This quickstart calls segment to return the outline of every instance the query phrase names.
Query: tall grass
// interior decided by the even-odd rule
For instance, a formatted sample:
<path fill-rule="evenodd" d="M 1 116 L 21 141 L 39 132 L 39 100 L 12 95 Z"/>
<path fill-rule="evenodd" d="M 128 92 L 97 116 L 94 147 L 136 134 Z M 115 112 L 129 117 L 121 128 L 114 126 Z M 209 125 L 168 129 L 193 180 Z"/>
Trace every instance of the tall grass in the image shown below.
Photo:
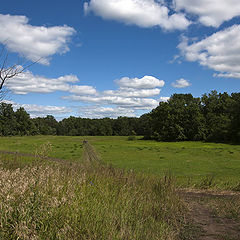
<path fill-rule="evenodd" d="M 21 157 L 0 156 L 0 239 L 6 240 L 17 239 L 65 239 L 98 240 L 117 240 L 123 239 L 146 240 L 162 239 L 171 240 L 178 239 L 184 220 L 185 207 L 175 191 L 173 179 L 169 176 L 163 178 L 146 176 L 129 171 L 120 170 L 97 162 L 87 162 L 83 164 L 53 163 L 35 158 L 32 162 Z M 11 157 L 12 165 L 6 160 Z M 26 164 L 18 164 L 19 161 Z"/>

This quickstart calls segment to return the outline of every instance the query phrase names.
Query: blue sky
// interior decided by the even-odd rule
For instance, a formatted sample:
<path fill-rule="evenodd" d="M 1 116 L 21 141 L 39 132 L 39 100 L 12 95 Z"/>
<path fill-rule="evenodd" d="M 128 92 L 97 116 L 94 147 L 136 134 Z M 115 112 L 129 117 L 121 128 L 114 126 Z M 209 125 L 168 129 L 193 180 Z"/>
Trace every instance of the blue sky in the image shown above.
<path fill-rule="evenodd" d="M 168 0 L 109 0 L 33 1 L 1 0 L 0 17 L 0 43 L 9 51 L 9 63 L 15 63 L 19 56 L 30 62 L 39 60 L 24 73 L 8 81 L 6 86 L 11 92 L 7 98 L 16 108 L 22 106 L 34 117 L 49 114 L 54 115 L 58 120 L 71 115 L 92 118 L 127 116 L 138 116 L 156 107 L 160 101 L 166 101 L 173 93 L 192 93 L 196 98 L 215 89 L 220 92 L 239 92 L 240 80 L 240 0 Z"/>

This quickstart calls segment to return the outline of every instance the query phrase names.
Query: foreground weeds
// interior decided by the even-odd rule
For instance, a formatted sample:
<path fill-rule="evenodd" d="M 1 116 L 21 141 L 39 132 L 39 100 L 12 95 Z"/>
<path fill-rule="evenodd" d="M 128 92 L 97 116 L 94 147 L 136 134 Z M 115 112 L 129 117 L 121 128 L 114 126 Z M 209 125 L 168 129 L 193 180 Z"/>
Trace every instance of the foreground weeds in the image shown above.
<path fill-rule="evenodd" d="M 171 177 L 161 178 L 138 175 L 130 171 L 119 170 L 97 162 L 81 164 L 75 164 L 53 163 L 38 161 L 16 168 L 19 164 L 8 165 L 2 161 L 0 167 L 0 239 L 48 239 L 115 240 L 122 239 L 146 240 L 162 239 L 171 240 L 178 239 L 184 220 L 185 207 L 175 191 L 174 182 Z"/>
<path fill-rule="evenodd" d="M 235 220 L 239 222 L 240 222 L 240 195 L 232 195 L 226 196 L 228 195 L 223 196 L 219 195 L 221 196 L 207 197 L 205 198 L 203 202 L 205 201 L 207 206 L 210 208 L 217 217 L 221 217 Z"/>

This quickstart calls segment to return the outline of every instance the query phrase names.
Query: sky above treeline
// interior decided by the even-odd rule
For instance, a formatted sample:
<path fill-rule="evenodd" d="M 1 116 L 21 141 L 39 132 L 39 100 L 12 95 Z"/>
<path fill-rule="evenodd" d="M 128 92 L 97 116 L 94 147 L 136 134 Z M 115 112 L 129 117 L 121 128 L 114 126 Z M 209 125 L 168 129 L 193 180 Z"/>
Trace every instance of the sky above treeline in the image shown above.
<path fill-rule="evenodd" d="M 201 97 L 203 93 L 208 93 L 213 90 L 220 92 L 239 92 L 240 88 L 240 0 L 104 0 L 72 0 L 68 1 L 50 0 L 35 1 L 25 0 L 0 0 L 0 47 L 7 49 L 9 56 L 8 62 L 25 64 L 38 61 L 22 74 L 8 81 L 6 88 L 11 91 L 5 99 L 16 108 L 22 106 L 30 113 L 32 117 L 52 115 L 59 120 L 71 115 L 92 118 L 127 116 L 132 117 L 141 115 L 157 107 L 160 101 L 166 101 L 173 93 L 191 93 L 196 97 Z"/>

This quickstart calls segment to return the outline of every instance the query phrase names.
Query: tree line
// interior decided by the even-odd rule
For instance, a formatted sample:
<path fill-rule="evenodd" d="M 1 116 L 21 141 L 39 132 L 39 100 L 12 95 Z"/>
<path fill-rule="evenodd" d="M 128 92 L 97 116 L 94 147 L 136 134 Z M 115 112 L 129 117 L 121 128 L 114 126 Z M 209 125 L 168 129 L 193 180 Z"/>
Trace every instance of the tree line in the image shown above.
<path fill-rule="evenodd" d="M 213 91 L 209 94 L 205 94 L 200 98 L 195 98 L 190 94 L 174 94 L 168 102 L 160 102 L 159 106 L 150 113 L 151 122 L 153 131 L 153 138 L 157 140 L 166 141 L 176 141 L 189 140 L 193 141 L 198 140 L 221 142 L 240 142 L 240 93 L 233 93 L 230 95 L 225 92 L 223 93 L 219 93 Z"/>
<path fill-rule="evenodd" d="M 105 118 L 99 119 L 91 119 L 71 116 L 58 122 L 53 116 L 49 115 L 45 117 L 30 118 L 30 115 L 21 107 L 14 112 L 12 105 L 4 102 L 0 103 L 0 136 L 29 135 L 57 135 L 80 136 L 114 136 L 118 135 L 123 136 L 137 135 L 142 136 L 146 139 L 153 139 L 159 141 L 207 141 L 240 143 L 240 93 L 218 93 L 213 90 L 210 94 L 205 94 L 200 98 L 195 98 L 190 94 L 173 94 L 167 102 L 160 102 L 158 107 L 154 109 L 149 113 L 145 114 L 138 118 L 132 117 L 119 117 L 116 119 Z"/>

